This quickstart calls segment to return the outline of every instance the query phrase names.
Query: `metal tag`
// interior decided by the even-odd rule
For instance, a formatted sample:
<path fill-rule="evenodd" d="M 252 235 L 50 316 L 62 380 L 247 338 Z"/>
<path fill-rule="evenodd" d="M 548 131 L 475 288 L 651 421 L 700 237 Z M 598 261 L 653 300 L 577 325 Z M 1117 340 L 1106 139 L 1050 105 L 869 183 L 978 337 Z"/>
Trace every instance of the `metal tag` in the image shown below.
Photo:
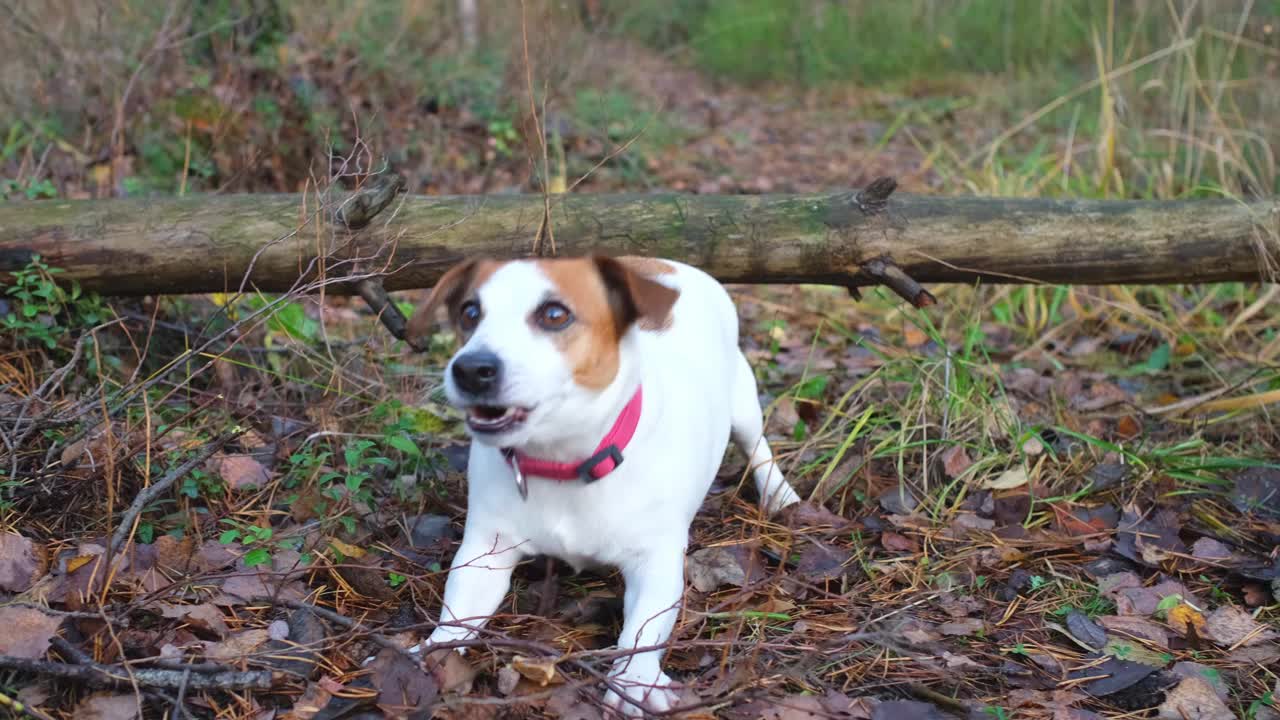
<path fill-rule="evenodd" d="M 513 467 L 514 477 L 516 485 L 522 499 L 523 500 L 527 501 L 528 490 L 527 489 L 527 481 L 525 476 L 516 463 Z"/>

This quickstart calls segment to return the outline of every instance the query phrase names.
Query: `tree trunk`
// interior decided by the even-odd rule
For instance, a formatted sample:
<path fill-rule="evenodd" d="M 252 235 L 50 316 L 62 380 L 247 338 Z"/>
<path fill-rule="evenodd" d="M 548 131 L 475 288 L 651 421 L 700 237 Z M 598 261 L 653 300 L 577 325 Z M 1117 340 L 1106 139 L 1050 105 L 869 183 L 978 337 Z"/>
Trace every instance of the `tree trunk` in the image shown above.
<path fill-rule="evenodd" d="M 1132 284 L 1271 280 L 1280 261 L 1280 205 L 1273 201 L 1118 202 L 893 195 L 891 180 L 886 187 L 834 194 L 751 196 L 671 195 L 564 195 L 551 198 L 551 230 L 559 255 L 595 252 L 654 256 L 689 262 L 730 283 L 813 283 L 857 287 L 884 282 L 883 265 L 895 266 L 917 282 Z M 393 195 L 389 208 L 357 232 L 329 220 L 312 195 L 255 195 L 0 204 L 0 283 L 37 253 L 87 289 L 110 295 L 218 292 L 246 288 L 279 293 L 321 275 L 332 278 L 358 271 L 383 273 L 386 290 L 430 287 L 449 266 L 469 256 L 526 256 L 545 212 L 542 197 L 530 195 L 467 197 Z M 354 282 L 331 285 L 334 293 L 356 293 Z"/>

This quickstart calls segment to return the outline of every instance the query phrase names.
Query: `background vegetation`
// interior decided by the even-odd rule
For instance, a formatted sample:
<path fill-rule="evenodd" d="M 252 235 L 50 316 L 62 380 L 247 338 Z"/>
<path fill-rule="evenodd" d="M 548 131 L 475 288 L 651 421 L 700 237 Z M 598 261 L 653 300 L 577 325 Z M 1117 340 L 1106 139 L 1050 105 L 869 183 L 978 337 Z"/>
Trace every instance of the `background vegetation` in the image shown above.
<path fill-rule="evenodd" d="M 848 188 L 889 173 L 911 192 L 1138 199 L 1264 196 L 1280 194 L 1280 0 L 604 0 L 480 2 L 473 34 L 456 0 L 0 0 L 0 197 L 9 202 L 226 192 L 309 192 L 347 188 L 390 165 L 419 193 L 676 191 L 706 193 L 799 192 Z M 766 583 L 695 595 L 681 632 L 683 640 L 731 641 L 757 654 L 709 657 L 705 646 L 677 647 L 671 661 L 702 693 L 755 702 L 765 698 L 893 697 L 923 682 L 992 716 L 1051 717 L 1057 705 L 1112 714 L 1161 704 L 1165 687 L 1044 701 L 1010 696 L 1010 687 L 1047 694 L 1054 685 L 1019 685 L 1009 665 L 1065 674 L 1082 655 L 1060 630 L 1067 618 L 1130 615 L 1090 562 L 1120 555 L 1162 605 L 1147 614 L 1173 635 L 1162 645 L 1107 646 L 1112 660 L 1146 648 L 1152 668 L 1197 661 L 1225 679 L 1224 701 L 1239 717 L 1275 717 L 1276 659 L 1186 637 L 1170 610 L 1244 609 L 1264 631 L 1280 621 L 1275 582 L 1280 456 L 1280 291 L 1273 283 L 1205 286 L 932 288 L 941 305 L 917 312 L 878 292 L 860 304 L 822 288 L 738 288 L 746 348 L 761 375 L 774 438 L 795 484 L 828 511 L 825 534 L 793 536 L 753 515 L 749 499 L 718 492 L 695 529 L 695 553 L 751 538 L 790 569 Z M 122 617 L 147 612 L 156 601 L 217 604 L 232 628 L 174 630 L 172 613 L 121 648 L 102 625 L 77 628 L 102 663 L 156 654 L 165 642 L 189 648 L 266 627 L 271 619 L 192 555 L 223 546 L 240 577 L 267 568 L 326 607 L 381 623 L 396 606 L 434 613 L 461 507 L 460 428 L 438 395 L 439 371 L 453 346 L 446 332 L 426 357 L 409 356 L 356 301 L 247 293 L 105 301 L 57 284 L 57 268 L 37 260 L 10 281 L 0 302 L 0 524 L 53 557 L 93 557 L 140 488 L 201 460 L 135 518 L 131 542 L 189 563 L 157 586 L 125 573 L 109 586 L 51 573 Z M 616 577 L 572 578 L 549 626 L 536 623 L 538 569 L 522 569 L 505 631 L 583 646 L 606 645 L 617 615 L 581 616 L 583 604 L 618 595 Z M 349 632 L 324 644 L 326 677 L 352 680 L 368 633 Z M 247 718 L 282 698 L 202 695 L 200 710 Z M 483 654 L 476 686 L 492 695 L 511 652 Z M 922 638 L 915 652 L 852 629 Z M 254 668 L 270 663 L 270 647 L 229 656 Z M 1206 537 L 1230 547 L 1230 560 L 1192 551 Z M 1169 539 L 1148 554 L 1116 532 Z M 832 649 L 815 665 L 809 639 L 825 631 Z M 543 168 L 531 107 L 546 130 L 549 167 Z M 30 686 L 30 675 L 0 675 L 6 694 Z M 729 460 L 721 489 L 735 489 L 742 467 Z M 980 625 L 937 630 L 960 614 Z M 52 694 L 70 713 L 82 696 Z M 553 712 L 517 692 L 529 712 Z M 30 602 L 35 588 L 4 586 Z M 884 612 L 915 626 L 884 626 Z"/>

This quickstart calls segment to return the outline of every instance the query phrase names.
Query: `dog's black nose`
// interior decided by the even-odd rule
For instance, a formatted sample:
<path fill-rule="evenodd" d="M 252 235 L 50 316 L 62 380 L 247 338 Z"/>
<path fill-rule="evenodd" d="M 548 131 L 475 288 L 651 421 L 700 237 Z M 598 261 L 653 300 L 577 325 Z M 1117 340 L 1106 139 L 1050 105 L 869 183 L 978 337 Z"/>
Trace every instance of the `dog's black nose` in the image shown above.
<path fill-rule="evenodd" d="M 454 359 L 452 369 L 453 378 L 460 389 L 472 395 L 481 395 L 496 389 L 500 381 L 503 362 L 494 353 L 482 350 L 465 353 Z"/>

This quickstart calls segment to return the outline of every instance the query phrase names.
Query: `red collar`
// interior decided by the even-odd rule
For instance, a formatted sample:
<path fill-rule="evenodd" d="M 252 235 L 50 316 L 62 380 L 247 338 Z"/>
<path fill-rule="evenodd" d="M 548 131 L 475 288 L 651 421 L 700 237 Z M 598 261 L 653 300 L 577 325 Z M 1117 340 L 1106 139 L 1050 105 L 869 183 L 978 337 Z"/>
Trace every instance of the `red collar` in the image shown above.
<path fill-rule="evenodd" d="M 601 441 L 593 455 L 580 463 L 568 463 L 532 458 L 516 450 L 504 450 L 504 455 L 508 463 L 516 470 L 517 484 L 523 496 L 525 492 L 524 476 L 533 476 L 561 481 L 581 480 L 591 482 L 603 478 L 619 466 L 623 460 L 622 452 L 633 438 L 640 418 L 642 406 L 642 388 L 638 386 L 636 392 L 623 409 L 611 429 Z"/>

